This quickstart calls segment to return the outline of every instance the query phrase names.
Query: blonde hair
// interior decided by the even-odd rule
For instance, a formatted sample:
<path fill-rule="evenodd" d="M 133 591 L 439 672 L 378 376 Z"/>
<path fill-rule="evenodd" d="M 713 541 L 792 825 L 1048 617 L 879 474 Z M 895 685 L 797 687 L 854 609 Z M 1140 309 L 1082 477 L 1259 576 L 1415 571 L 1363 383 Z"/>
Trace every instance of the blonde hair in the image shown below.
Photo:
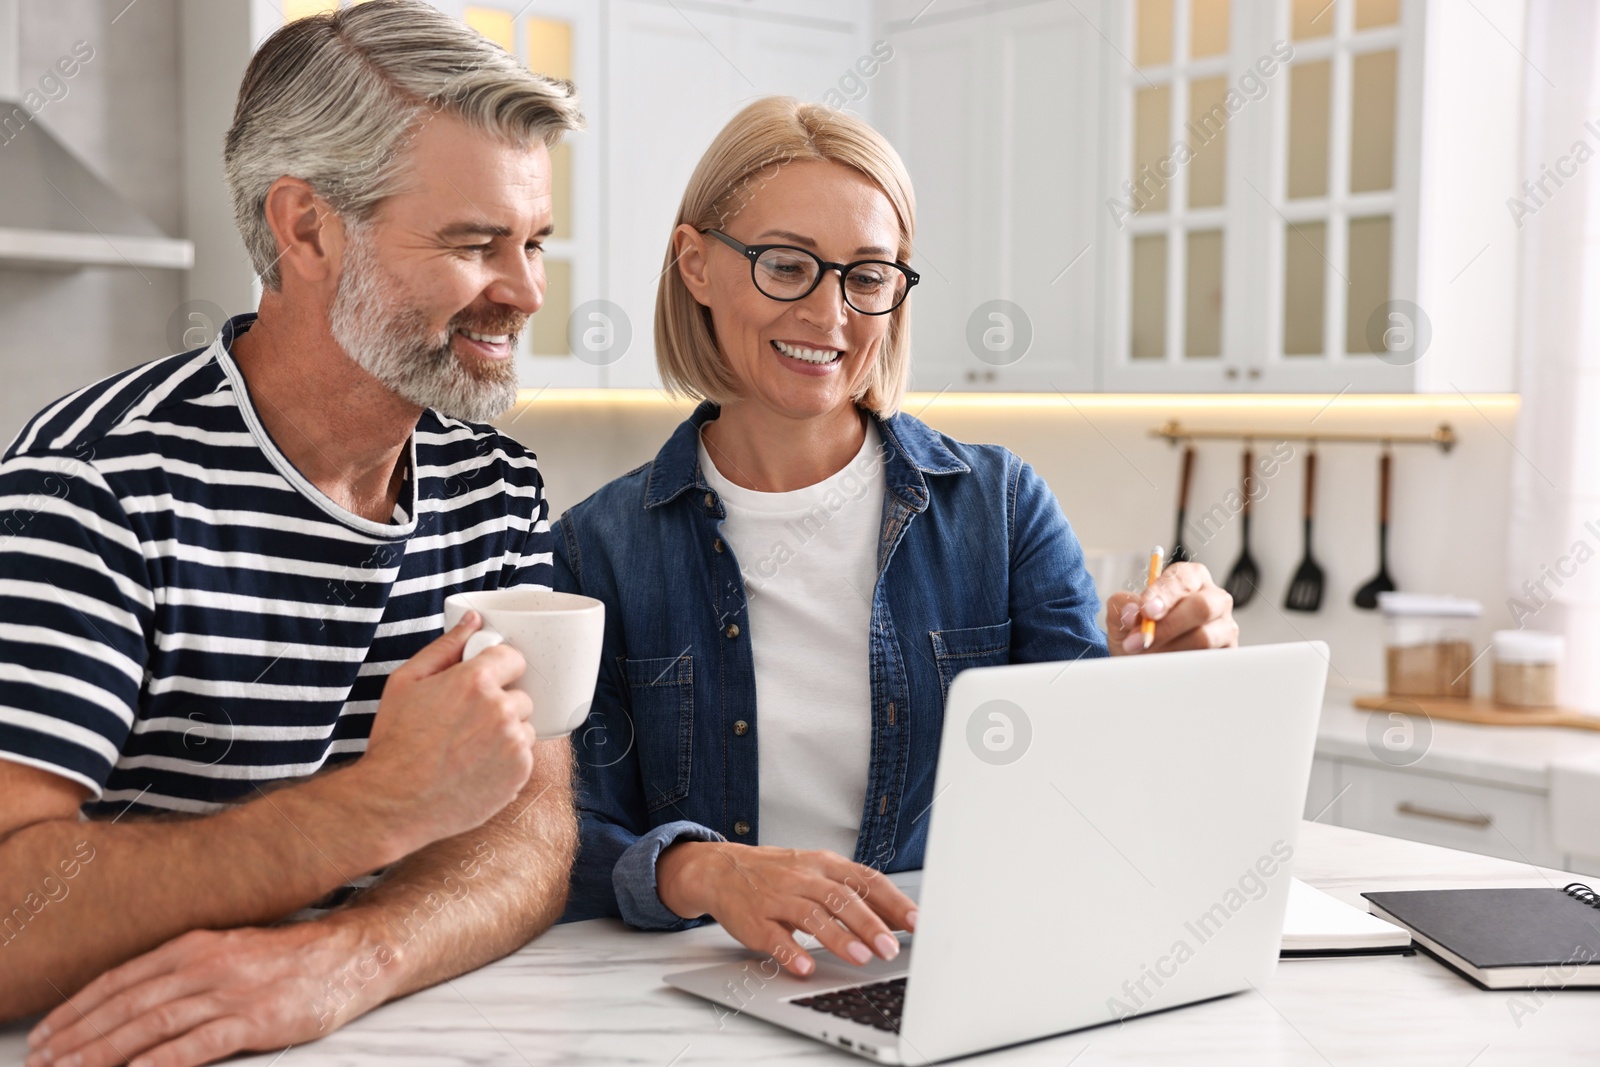
<path fill-rule="evenodd" d="M 346 220 L 358 225 L 371 219 L 381 201 L 403 187 L 403 152 L 426 117 L 443 110 L 512 145 L 525 147 L 538 140 L 553 148 L 565 131 L 584 127 L 573 84 L 534 73 L 471 28 L 419 0 L 370 0 L 352 7 L 292 22 L 273 33 L 252 57 L 241 84 L 233 123 L 225 138 L 224 163 L 237 226 L 254 267 L 267 289 L 279 289 L 278 248 L 265 216 L 266 195 L 273 182 L 285 175 L 303 179 Z"/>
<path fill-rule="evenodd" d="M 883 136 L 858 117 L 832 107 L 772 95 L 755 101 L 736 115 L 715 138 L 696 167 L 686 189 L 672 230 L 685 223 L 698 230 L 725 227 L 783 164 L 801 161 L 828 161 L 850 167 L 877 185 L 892 205 L 901 226 L 896 259 L 909 263 L 915 227 L 915 202 L 910 179 L 898 154 Z M 691 295 L 677 268 L 673 242 L 669 241 L 657 296 L 655 323 L 656 358 L 663 380 L 672 392 L 722 402 L 738 396 L 738 385 L 720 354 L 708 310 Z M 855 401 L 885 417 L 897 411 L 908 384 L 910 365 L 910 324 L 906 302 L 889 314 L 889 325 L 880 354 Z"/>

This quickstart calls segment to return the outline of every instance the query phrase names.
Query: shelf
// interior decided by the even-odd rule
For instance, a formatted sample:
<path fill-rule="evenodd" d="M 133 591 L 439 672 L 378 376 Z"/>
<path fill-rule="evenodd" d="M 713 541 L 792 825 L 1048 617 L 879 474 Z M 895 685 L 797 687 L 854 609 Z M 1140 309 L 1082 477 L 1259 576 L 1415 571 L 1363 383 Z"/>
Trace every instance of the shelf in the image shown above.
<path fill-rule="evenodd" d="M 5 139 L 0 162 L 0 266 L 67 270 L 92 266 L 189 270 L 195 261 L 192 241 L 169 237 L 139 209 L 67 147 L 39 120 L 31 120 Z M 0 110 L 11 106 L 0 99 Z"/>
<path fill-rule="evenodd" d="M 191 241 L 161 236 L 108 235 L 0 227 L 0 268 L 18 266 L 69 269 L 88 266 L 103 266 L 187 270 L 194 265 L 194 247 Z"/>

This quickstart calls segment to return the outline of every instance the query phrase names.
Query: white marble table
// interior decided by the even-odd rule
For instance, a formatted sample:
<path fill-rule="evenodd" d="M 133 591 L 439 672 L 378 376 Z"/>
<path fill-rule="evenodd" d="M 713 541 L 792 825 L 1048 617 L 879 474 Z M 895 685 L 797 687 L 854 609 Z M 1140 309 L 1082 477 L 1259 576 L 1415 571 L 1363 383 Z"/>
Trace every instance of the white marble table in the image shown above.
<path fill-rule="evenodd" d="M 733 1016 L 720 1023 L 710 1004 L 663 986 L 660 975 L 682 967 L 741 958 L 742 950 L 715 925 L 676 934 L 643 934 L 600 920 L 556 928 L 509 958 L 374 1011 L 318 1043 L 234 1061 L 256 1067 L 409 1067 L 413 1065 L 667 1065 L 867 1062 L 753 1019 Z M 1102 1064 L 1252 1065 L 1438 1064 L 1442 1067 L 1600 1063 L 1600 991 L 1573 990 L 1539 995 L 1481 991 L 1428 957 L 1418 956 L 1285 961 L 1262 990 L 959 1061 L 1087 1066 Z M 1296 854 L 1295 875 L 1353 904 L 1367 890 L 1563 884 L 1570 878 L 1541 868 L 1318 824 L 1306 824 Z M 21 1062 L 24 1029 L 0 1027 L 0 1063 Z M 1512 997 L 1521 997 L 1532 1013 L 1512 1014 Z M 1005 937 L 1002 915 L 983 916 Z"/>

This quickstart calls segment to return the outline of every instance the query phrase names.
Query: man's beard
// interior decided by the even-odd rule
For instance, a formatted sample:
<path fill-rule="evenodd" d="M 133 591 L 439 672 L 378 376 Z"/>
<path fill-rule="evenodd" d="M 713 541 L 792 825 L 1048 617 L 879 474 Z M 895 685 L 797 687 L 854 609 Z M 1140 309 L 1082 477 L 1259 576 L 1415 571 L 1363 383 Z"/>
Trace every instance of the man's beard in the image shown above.
<path fill-rule="evenodd" d="M 405 291 L 382 269 L 368 232 L 351 226 L 343 272 L 338 283 L 330 324 L 333 338 L 351 359 L 397 395 L 418 406 L 432 408 L 447 416 L 468 421 L 488 421 L 514 405 L 518 388 L 515 360 L 466 362 L 458 358 L 450 345 L 457 327 L 488 335 L 508 334 L 513 352 L 527 316 L 508 310 L 481 318 L 464 311 L 452 319 L 443 338 L 429 328 L 424 312 L 392 301 L 386 294 Z"/>

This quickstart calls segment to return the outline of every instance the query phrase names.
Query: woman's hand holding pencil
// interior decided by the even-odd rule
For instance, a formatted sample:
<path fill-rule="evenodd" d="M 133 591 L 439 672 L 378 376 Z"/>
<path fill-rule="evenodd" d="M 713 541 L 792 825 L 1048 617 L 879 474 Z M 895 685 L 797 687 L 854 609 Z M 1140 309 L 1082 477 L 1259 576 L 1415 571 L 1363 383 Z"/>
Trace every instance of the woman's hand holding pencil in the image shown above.
<path fill-rule="evenodd" d="M 1112 655 L 1227 647 L 1238 645 L 1239 628 L 1232 614 L 1232 597 L 1215 583 L 1205 565 L 1192 562 L 1176 563 L 1162 570 L 1163 549 L 1157 546 L 1151 554 L 1147 586 L 1142 593 L 1118 592 L 1107 599 L 1106 608 L 1108 647 Z"/>

